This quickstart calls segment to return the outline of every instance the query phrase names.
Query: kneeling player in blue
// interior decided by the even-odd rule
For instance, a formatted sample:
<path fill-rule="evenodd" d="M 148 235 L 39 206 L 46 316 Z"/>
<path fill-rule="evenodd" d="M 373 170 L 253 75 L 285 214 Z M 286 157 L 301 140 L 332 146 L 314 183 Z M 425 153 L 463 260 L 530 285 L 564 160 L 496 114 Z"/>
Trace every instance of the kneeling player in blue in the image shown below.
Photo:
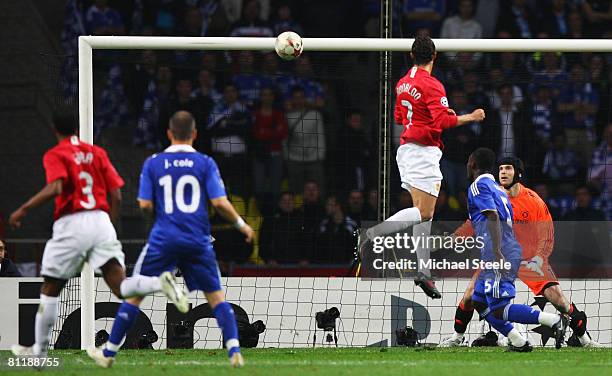
<path fill-rule="evenodd" d="M 167 134 L 172 144 L 163 152 L 152 156 L 145 161 L 141 174 L 138 199 L 140 207 L 144 212 L 155 213 L 155 222 L 146 245 L 140 255 L 134 270 L 134 275 L 157 276 L 174 279 L 173 274 L 177 267 L 182 271 L 185 283 L 190 291 L 197 290 L 203 291 L 221 329 L 232 367 L 238 367 L 244 364 L 240 351 L 237 326 L 233 309 L 227 301 L 221 287 L 220 274 L 212 244 L 207 208 L 208 201 L 223 218 L 234 223 L 236 228 L 245 235 L 247 242 L 251 242 L 254 234 L 252 229 L 238 214 L 226 196 L 225 188 L 216 164 L 211 157 L 197 152 L 192 146 L 197 134 L 192 114 L 180 110 L 172 116 Z M 109 339 L 103 349 L 89 349 L 88 354 L 99 365 L 106 368 L 111 366 L 126 334 L 138 316 L 140 304 L 144 297 L 136 297 L 124 301 L 118 310 Z M 175 286 L 175 291 L 169 291 L 170 299 L 182 313 L 188 312 L 189 306 L 185 292 L 170 282 L 169 286 Z"/>
<path fill-rule="evenodd" d="M 526 352 L 531 351 L 532 347 L 514 327 L 511 322 L 527 324 L 541 324 L 552 328 L 557 348 L 561 347 L 568 321 L 565 316 L 540 311 L 529 306 L 521 304 L 512 304 L 511 300 L 516 296 L 514 282 L 520 265 L 522 251 L 513 233 L 513 212 L 506 193 L 496 182 L 492 174 L 496 164 L 495 154 L 491 149 L 479 148 L 470 155 L 467 165 L 469 178 L 473 181 L 468 190 L 468 212 L 477 236 L 485 242 L 481 252 L 481 260 L 490 264 L 481 272 L 475 285 L 473 299 L 474 307 L 482 318 L 486 319 L 494 328 L 510 340 L 509 351 Z"/>

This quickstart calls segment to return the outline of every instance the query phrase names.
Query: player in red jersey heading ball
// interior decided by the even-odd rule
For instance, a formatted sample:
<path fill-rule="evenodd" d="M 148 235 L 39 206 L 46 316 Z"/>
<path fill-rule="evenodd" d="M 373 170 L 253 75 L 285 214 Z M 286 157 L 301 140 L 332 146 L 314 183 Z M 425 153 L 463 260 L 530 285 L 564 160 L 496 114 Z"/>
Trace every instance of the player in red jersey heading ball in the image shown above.
<path fill-rule="evenodd" d="M 430 233 L 432 218 L 442 179 L 439 163 L 442 155 L 443 144 L 441 140 L 441 133 L 446 129 L 470 123 L 483 121 L 485 117 L 484 109 L 477 109 L 470 114 L 458 116 L 450 109 L 443 85 L 431 75 L 436 56 L 435 45 L 429 37 L 417 36 L 413 43 L 410 55 L 414 63 L 406 75 L 400 79 L 396 86 L 395 122 L 404 127 L 396 158 L 403 188 L 409 191 L 413 199 L 414 207 L 401 210 L 390 217 L 384 222 L 369 229 L 366 233 L 369 241 L 375 237 L 388 235 L 413 227 L 413 236 L 427 237 Z M 429 259 L 430 249 L 418 246 L 416 250 L 419 268 L 415 281 L 429 297 L 436 299 L 441 297 L 431 277 L 430 270 L 422 264 Z"/>

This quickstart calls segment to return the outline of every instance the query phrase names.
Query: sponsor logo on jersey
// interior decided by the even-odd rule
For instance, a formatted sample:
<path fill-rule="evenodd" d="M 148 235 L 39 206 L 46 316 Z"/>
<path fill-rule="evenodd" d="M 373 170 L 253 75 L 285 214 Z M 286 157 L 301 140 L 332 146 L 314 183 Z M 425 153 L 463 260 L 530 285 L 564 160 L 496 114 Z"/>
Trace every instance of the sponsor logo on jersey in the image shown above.
<path fill-rule="evenodd" d="M 441 97 L 440 100 L 440 102 L 443 106 L 448 108 L 449 106 L 448 100 L 447 97 Z"/>

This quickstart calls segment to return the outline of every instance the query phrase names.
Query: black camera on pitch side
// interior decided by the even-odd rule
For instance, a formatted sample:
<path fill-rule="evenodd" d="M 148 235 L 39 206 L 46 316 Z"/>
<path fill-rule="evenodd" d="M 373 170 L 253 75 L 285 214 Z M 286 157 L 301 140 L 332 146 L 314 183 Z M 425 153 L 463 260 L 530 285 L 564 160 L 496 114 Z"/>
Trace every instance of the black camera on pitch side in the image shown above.
<path fill-rule="evenodd" d="M 336 319 L 338 319 L 340 314 L 338 308 L 332 307 L 321 312 L 317 312 L 315 316 L 315 320 L 317 324 L 317 328 L 322 329 L 325 331 L 333 331 L 336 327 Z"/>
<path fill-rule="evenodd" d="M 405 328 L 401 328 L 396 330 L 396 341 L 398 346 L 402 346 L 413 347 L 417 346 L 419 343 L 418 332 L 409 326 Z"/>

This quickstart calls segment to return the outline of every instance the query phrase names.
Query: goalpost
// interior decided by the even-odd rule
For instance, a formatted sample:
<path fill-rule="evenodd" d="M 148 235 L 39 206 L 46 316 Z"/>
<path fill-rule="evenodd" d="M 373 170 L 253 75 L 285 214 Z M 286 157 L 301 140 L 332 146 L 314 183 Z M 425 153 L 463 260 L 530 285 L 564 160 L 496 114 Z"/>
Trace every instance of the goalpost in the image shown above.
<path fill-rule="evenodd" d="M 148 37 L 126 36 L 80 36 L 78 42 L 78 57 L 80 137 L 86 142 L 93 143 L 93 49 L 115 49 L 194 50 L 246 50 L 273 51 L 275 38 L 192 37 Z M 588 40 L 542 39 L 531 40 L 519 39 L 435 39 L 437 51 L 473 52 L 612 52 L 612 40 Z M 303 38 L 305 51 L 350 51 L 355 52 L 410 51 L 413 39 L 321 38 Z M 81 347 L 85 349 L 94 345 L 95 329 L 95 314 L 94 309 L 95 299 L 94 270 L 86 263 L 81 274 Z M 381 140 L 380 149 L 390 150 L 390 140 L 386 138 Z M 381 93 L 381 101 L 389 103 L 388 93 Z M 379 162 L 385 165 L 390 162 L 384 160 Z M 387 185 L 388 180 L 383 180 L 382 184 Z M 384 194 L 380 200 L 387 200 Z M 383 128 L 391 125 L 381 124 Z M 383 202 L 383 207 L 389 203 Z M 379 108 L 388 108 L 386 105 Z"/>

